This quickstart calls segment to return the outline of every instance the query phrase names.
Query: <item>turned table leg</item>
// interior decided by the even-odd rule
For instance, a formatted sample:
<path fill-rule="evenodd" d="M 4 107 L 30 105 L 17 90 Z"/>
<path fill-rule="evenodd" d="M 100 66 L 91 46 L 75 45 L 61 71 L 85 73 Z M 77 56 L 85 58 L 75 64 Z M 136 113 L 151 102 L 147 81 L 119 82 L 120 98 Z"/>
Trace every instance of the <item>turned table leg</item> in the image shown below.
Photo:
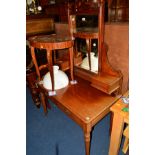
<path fill-rule="evenodd" d="M 85 133 L 84 138 L 85 136 L 85 147 L 86 155 L 90 155 L 90 131 L 89 133 Z"/>
<path fill-rule="evenodd" d="M 84 133 L 85 147 L 85 153 L 86 155 L 90 155 L 90 147 L 91 135 L 91 131 L 92 129 L 89 123 L 88 125 L 87 123 L 86 128 L 84 128 Z"/>

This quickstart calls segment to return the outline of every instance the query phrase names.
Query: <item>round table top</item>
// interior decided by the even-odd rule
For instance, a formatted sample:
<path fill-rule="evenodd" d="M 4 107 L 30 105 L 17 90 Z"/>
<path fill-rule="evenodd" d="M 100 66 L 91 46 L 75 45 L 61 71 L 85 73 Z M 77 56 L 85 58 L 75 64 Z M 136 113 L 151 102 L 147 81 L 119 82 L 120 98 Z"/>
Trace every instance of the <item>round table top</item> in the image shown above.
<path fill-rule="evenodd" d="M 98 37 L 98 28 L 90 28 L 84 27 L 82 28 L 77 28 L 75 33 L 72 35 L 75 37 L 83 38 L 86 39 L 86 38 L 93 39 L 97 39 Z"/>
<path fill-rule="evenodd" d="M 42 35 L 30 37 L 28 40 L 29 41 L 31 46 L 38 48 L 42 48 L 47 49 L 47 48 L 52 49 L 60 49 L 69 48 L 73 46 L 73 39 L 72 41 L 71 37 L 67 36 L 63 36 L 54 34 L 49 34 L 51 35 Z"/>
<path fill-rule="evenodd" d="M 28 40 L 31 42 L 31 41 L 35 42 L 50 43 L 56 43 L 60 42 L 71 41 L 71 37 L 58 35 L 54 34 L 49 34 L 51 35 L 42 35 L 30 37 Z"/>

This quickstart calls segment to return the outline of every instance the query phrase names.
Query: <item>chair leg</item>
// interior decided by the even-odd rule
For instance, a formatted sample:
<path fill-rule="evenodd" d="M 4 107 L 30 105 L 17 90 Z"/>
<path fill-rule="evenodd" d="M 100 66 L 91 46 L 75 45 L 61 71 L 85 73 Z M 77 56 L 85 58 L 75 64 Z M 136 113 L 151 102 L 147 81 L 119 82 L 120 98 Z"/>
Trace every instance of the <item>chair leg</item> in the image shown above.
<path fill-rule="evenodd" d="M 125 155 L 127 151 L 129 146 L 129 138 L 126 137 L 124 142 L 123 149 L 122 150 Z"/>
<path fill-rule="evenodd" d="M 125 129 L 123 134 L 125 137 L 125 139 L 122 151 L 123 151 L 124 154 L 126 154 L 129 146 L 129 124 Z"/>
<path fill-rule="evenodd" d="M 47 115 L 47 107 L 45 94 L 41 92 L 40 95 L 41 101 L 44 111 L 45 115 Z"/>
<path fill-rule="evenodd" d="M 111 111 L 110 116 L 110 122 L 109 135 L 111 136 L 112 127 L 113 121 L 113 117 L 114 115 Z"/>

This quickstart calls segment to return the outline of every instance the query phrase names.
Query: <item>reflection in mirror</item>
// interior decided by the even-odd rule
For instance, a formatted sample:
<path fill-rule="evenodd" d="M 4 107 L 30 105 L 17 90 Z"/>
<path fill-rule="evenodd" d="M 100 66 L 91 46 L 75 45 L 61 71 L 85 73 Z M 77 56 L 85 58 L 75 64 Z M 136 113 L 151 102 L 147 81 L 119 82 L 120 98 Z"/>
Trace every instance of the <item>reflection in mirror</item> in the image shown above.
<path fill-rule="evenodd" d="M 90 63 L 89 60 L 88 53 L 86 44 L 86 40 L 84 39 L 76 38 L 77 48 L 77 52 L 78 50 L 79 55 L 81 55 L 82 59 L 81 63 L 77 66 L 87 70 L 89 70 L 96 73 L 98 72 L 98 48 L 97 50 L 98 44 L 98 40 L 96 39 L 92 39 L 91 43 L 90 58 Z"/>
<path fill-rule="evenodd" d="M 76 29 L 73 35 L 75 39 L 75 50 L 78 55 L 81 55 L 82 59 L 81 63 L 77 66 L 79 67 L 90 71 L 96 73 L 98 73 L 98 16 L 96 15 L 77 15 L 76 18 Z"/>
<path fill-rule="evenodd" d="M 84 58 L 80 67 L 81 67 L 88 70 L 95 72 L 99 71 L 98 70 L 98 57 L 95 57 L 95 53 L 91 52 L 90 54 L 91 66 L 89 64 L 88 53 L 87 53 L 85 58 Z"/>
<path fill-rule="evenodd" d="M 83 27 L 88 28 L 97 28 L 98 26 L 98 16 L 96 15 L 77 15 L 76 18 L 76 28 L 85 28 Z"/>

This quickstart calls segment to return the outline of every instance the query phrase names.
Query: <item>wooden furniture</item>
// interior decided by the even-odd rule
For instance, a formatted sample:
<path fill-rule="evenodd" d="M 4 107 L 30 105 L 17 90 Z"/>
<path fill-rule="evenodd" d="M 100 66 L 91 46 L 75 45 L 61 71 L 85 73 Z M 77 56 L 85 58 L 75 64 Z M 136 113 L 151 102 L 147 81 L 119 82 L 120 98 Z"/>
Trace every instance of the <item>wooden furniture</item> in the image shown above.
<path fill-rule="evenodd" d="M 71 4 L 74 5 L 74 0 L 52 0 L 54 1 L 50 0 L 38 0 L 40 1 L 40 5 L 42 6 L 44 14 L 49 15 L 53 18 L 55 22 L 67 22 L 68 19 L 67 14 L 67 6 L 66 8 L 67 2 L 73 3 Z"/>
<path fill-rule="evenodd" d="M 27 56 L 26 59 L 27 63 L 26 68 L 27 66 L 27 70 L 31 70 L 33 66 L 33 64 L 31 60 L 30 50 L 30 46 L 28 40 L 29 37 L 36 35 L 46 34 L 50 34 L 54 33 L 54 20 L 51 18 L 41 18 L 37 19 L 27 19 L 26 22 L 26 38 L 27 43 L 26 46 L 27 44 L 26 55 Z M 39 60 L 43 59 L 42 58 L 42 55 L 37 55 Z"/>
<path fill-rule="evenodd" d="M 68 1 L 71 3 L 72 3 L 72 7 L 74 7 L 74 4 L 76 0 L 53 0 L 53 2 L 52 4 L 51 2 L 52 0 L 38 0 L 39 4 L 44 9 L 40 12 L 42 13 L 37 14 L 37 16 L 42 16 L 42 14 L 52 17 L 56 22 L 66 22 L 68 21 L 67 14 L 67 10 L 66 5 Z M 105 22 L 124 22 L 129 21 L 129 0 L 105 0 Z M 91 2 L 95 1 L 97 2 L 99 0 L 87 0 L 88 3 L 88 1 Z M 32 17 L 36 15 L 31 14 L 30 17 L 32 16 Z M 88 9 L 87 7 L 86 9 Z"/>
<path fill-rule="evenodd" d="M 125 137 L 125 139 L 122 151 L 123 151 L 123 152 L 125 155 L 129 147 L 129 124 L 124 131 L 123 134 Z"/>
<path fill-rule="evenodd" d="M 47 18 L 46 19 L 48 18 L 53 19 L 52 16 L 48 15 L 44 13 L 39 13 L 41 14 L 34 14 L 26 15 L 26 21 L 30 20 L 39 19 L 37 20 L 43 19 Z"/>
<path fill-rule="evenodd" d="M 91 133 L 93 126 L 94 126 L 109 113 L 110 109 L 110 107 L 121 97 L 119 96 L 113 97 L 109 95 L 104 93 L 101 91 L 94 88 L 90 85 L 90 82 L 83 79 L 79 77 L 75 77 L 76 81 L 77 79 L 77 84 L 73 85 L 69 85 L 66 87 L 62 89 L 58 90 L 56 90 L 56 96 L 50 96 L 48 95 L 48 91 L 44 89 L 42 85 L 38 85 L 40 90 L 43 93 L 55 104 L 65 113 L 72 119 L 82 128 L 84 133 L 85 147 L 85 153 L 86 155 L 90 155 L 90 149 Z"/>
<path fill-rule="evenodd" d="M 54 96 L 50 94 L 51 90 L 48 90 L 44 88 L 42 84 L 38 81 L 37 83 L 39 92 L 40 92 L 42 104 L 43 104 L 44 112 L 47 113 L 47 108 L 45 100 L 45 98 L 47 98 L 54 102 L 59 108 L 63 111 L 78 124 L 81 126 L 84 132 L 85 145 L 86 155 L 90 155 L 90 138 L 92 127 L 98 122 L 107 114 L 109 113 L 111 105 L 115 103 L 119 98 L 120 96 L 113 97 L 98 90 L 90 85 L 90 82 L 85 80 L 78 77 L 75 78 L 77 80 L 77 84 L 73 85 L 70 85 L 70 84 L 66 87 L 55 91 L 56 92 Z M 51 35 L 45 35 L 41 36 L 37 36 L 30 38 L 29 39 L 31 47 L 31 54 L 35 65 L 36 71 L 38 78 L 38 80 L 41 80 L 41 76 L 40 72 L 44 67 L 48 66 L 49 71 L 50 71 L 52 83 L 53 83 L 54 77 L 53 79 L 52 60 L 52 50 L 56 49 L 69 48 L 70 54 L 70 59 L 71 65 L 70 70 L 70 78 L 73 82 L 74 79 L 73 72 L 73 41 L 69 38 L 63 38 L 63 36 Z M 34 49 L 34 47 L 39 48 L 45 48 L 47 51 L 47 55 L 48 65 L 40 66 L 38 66 L 35 56 Z M 54 86 L 53 88 L 52 86 L 52 91 L 54 91 Z"/>
<path fill-rule="evenodd" d="M 38 19 L 27 19 L 26 22 L 26 36 L 27 38 L 34 35 L 46 34 L 50 34 L 54 32 L 54 20 L 51 18 L 40 18 Z"/>
<path fill-rule="evenodd" d="M 89 68 L 91 69 L 91 61 L 90 57 L 91 45 L 91 40 L 93 39 L 97 39 L 98 41 L 98 73 L 96 74 L 90 71 L 90 70 L 86 70 L 80 67 L 75 66 L 75 75 L 76 75 L 86 80 L 90 81 L 92 86 L 108 94 L 116 93 L 120 93 L 121 92 L 122 78 L 122 73 L 119 71 L 114 70 L 111 66 L 108 61 L 107 52 L 107 47 L 105 42 L 104 41 L 104 10 L 105 2 L 104 0 L 92 1 L 86 1 L 76 0 L 75 3 L 75 9 L 74 11 L 70 5 L 68 5 L 68 17 L 70 33 L 73 39 L 74 38 L 81 38 L 86 39 L 87 48 L 89 63 Z M 83 27 L 79 28 L 76 28 L 76 16 L 78 16 L 79 15 L 97 15 L 98 17 L 98 27 L 88 28 Z M 80 51 L 76 51 L 76 47 L 75 49 L 75 53 L 77 53 Z"/>
<path fill-rule="evenodd" d="M 129 0 L 108 0 L 108 15 L 109 13 L 108 19 L 109 17 L 108 21 L 111 22 L 128 22 L 129 20 Z"/>
<path fill-rule="evenodd" d="M 71 37 L 66 37 L 59 35 L 50 35 L 36 36 L 28 39 L 30 43 L 31 49 L 31 54 L 35 65 L 36 71 L 38 78 L 37 86 L 41 96 L 41 99 L 45 113 L 47 113 L 47 108 L 45 100 L 46 97 L 52 101 L 63 111 L 78 124 L 81 126 L 84 132 L 85 146 L 86 155 L 90 155 L 90 138 L 92 127 L 103 118 L 107 114 L 110 112 L 110 107 L 121 97 L 116 93 L 116 96 L 108 95 L 120 90 L 121 90 L 121 86 L 122 76 L 120 72 L 113 70 L 108 61 L 105 44 L 104 43 L 104 0 L 99 1 L 91 1 L 87 2 L 81 1 L 77 1 L 77 6 L 74 10 L 81 14 L 84 9 L 86 11 L 83 13 L 94 13 L 98 15 L 99 20 L 98 26 L 97 33 L 88 32 L 74 31 L 75 25 L 74 20 L 75 16 L 71 13 L 71 9 L 69 4 L 68 14 L 70 34 Z M 73 85 L 69 85 L 63 89 L 55 90 L 54 87 L 54 82 L 53 69 L 52 67 L 53 63 L 52 56 L 55 50 L 60 49 L 69 48 L 70 58 L 70 62 L 69 66 L 70 72 L 69 78 L 74 82 L 73 69 L 73 43 L 72 39 L 78 37 L 84 37 L 87 41 L 89 48 L 92 37 L 96 37 L 98 40 L 99 65 L 97 74 L 92 73 L 89 71 L 79 68 L 75 64 L 75 69 L 77 84 Z M 47 67 L 50 72 L 51 77 L 52 87 L 50 91 L 45 89 L 40 81 L 42 79 L 41 74 L 41 70 Z M 34 48 L 46 49 L 47 55 L 47 60 L 48 64 L 45 64 L 39 67 L 35 56 Z"/>
<path fill-rule="evenodd" d="M 26 39 L 35 35 L 48 34 L 50 34 L 54 32 L 54 20 L 52 18 L 48 18 L 44 16 L 39 15 L 28 15 L 26 21 Z M 26 80 L 32 96 L 33 101 L 37 107 L 40 107 L 40 98 L 38 94 L 39 93 L 37 88 L 35 84 L 37 77 L 32 59 L 30 52 L 30 46 L 28 41 L 27 41 L 26 58 Z M 43 57 L 45 55 L 43 54 L 38 54 L 37 50 L 36 52 L 37 58 L 41 64 L 44 60 L 45 61 Z M 30 18 L 30 16 L 34 16 L 34 18 Z M 37 16 L 37 18 L 35 17 Z"/>
<path fill-rule="evenodd" d="M 49 35 L 36 36 L 29 38 L 29 40 L 31 48 L 31 54 L 35 67 L 38 78 L 38 81 L 41 81 L 42 78 L 41 73 L 42 70 L 48 68 L 49 72 L 50 72 L 52 87 L 49 93 L 49 94 L 54 95 L 55 95 L 54 81 L 53 64 L 53 56 L 52 56 L 54 51 L 60 49 L 64 49 L 68 48 L 69 50 L 70 68 L 70 73 L 71 81 L 74 82 L 73 69 L 73 42 L 70 37 L 59 36 L 55 34 L 53 34 Z M 47 63 L 39 66 L 36 57 L 34 48 L 42 49 L 46 49 Z M 43 106 L 45 114 L 46 112 L 47 114 L 47 108 L 46 106 L 44 93 L 41 93 L 41 99 Z M 42 52 L 41 50 L 40 52 Z"/>
<path fill-rule="evenodd" d="M 113 113 L 113 120 L 111 136 L 110 142 L 109 155 L 118 155 L 119 147 L 120 149 L 120 144 L 123 132 L 123 128 L 125 123 L 129 124 L 129 112 L 122 111 L 123 108 L 128 106 L 128 104 L 123 103 L 122 99 L 119 99 L 110 109 Z M 124 96 L 127 97 L 129 95 L 127 91 Z"/>
<path fill-rule="evenodd" d="M 26 81 L 28 86 L 30 90 L 30 94 L 31 93 L 34 104 L 39 108 L 41 103 L 40 104 L 39 91 L 36 87 L 36 82 L 37 76 L 35 71 L 29 70 L 26 72 Z"/>

